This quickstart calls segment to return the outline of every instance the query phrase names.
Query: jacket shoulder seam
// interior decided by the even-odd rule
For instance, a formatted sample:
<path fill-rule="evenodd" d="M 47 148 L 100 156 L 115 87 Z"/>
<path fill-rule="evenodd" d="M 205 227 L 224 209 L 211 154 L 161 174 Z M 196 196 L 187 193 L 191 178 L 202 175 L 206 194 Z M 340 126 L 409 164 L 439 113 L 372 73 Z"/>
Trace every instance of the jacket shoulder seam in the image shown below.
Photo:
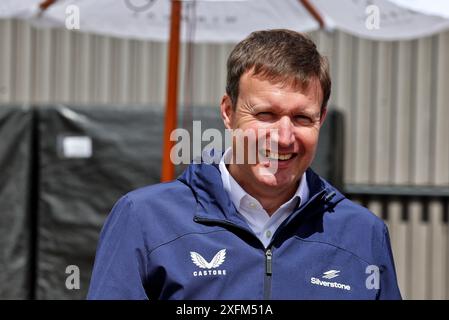
<path fill-rule="evenodd" d="M 312 240 L 308 240 L 295 236 L 298 239 L 305 242 L 310 242 L 326 244 L 328 245 L 344 251 L 354 256 L 365 263 L 369 264 L 367 265 L 371 265 L 374 263 L 371 263 L 365 259 L 361 257 L 355 253 L 347 249 L 331 243 L 324 241 Z"/>
<path fill-rule="evenodd" d="M 224 232 L 227 230 L 212 230 L 214 231 L 202 232 L 190 232 L 179 235 L 176 237 L 172 239 L 162 243 L 158 245 L 153 248 L 148 250 L 148 256 L 156 250 L 163 246 L 167 245 L 185 236 L 197 234 L 209 234 L 219 232 Z"/>

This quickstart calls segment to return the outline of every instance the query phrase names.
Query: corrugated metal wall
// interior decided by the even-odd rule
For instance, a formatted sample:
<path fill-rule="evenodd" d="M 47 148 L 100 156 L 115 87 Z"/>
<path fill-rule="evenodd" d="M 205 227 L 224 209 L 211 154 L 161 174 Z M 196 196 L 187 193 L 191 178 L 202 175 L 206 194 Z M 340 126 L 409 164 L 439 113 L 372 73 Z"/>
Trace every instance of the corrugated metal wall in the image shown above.
<path fill-rule="evenodd" d="M 384 219 L 388 225 L 399 285 L 404 299 L 449 299 L 449 277 L 447 273 L 449 269 L 449 237 L 448 210 L 449 202 L 447 198 L 431 197 L 427 198 L 408 196 L 364 196 L 352 197 L 354 201 L 359 202 Z"/>
<path fill-rule="evenodd" d="M 338 33 L 331 37 L 322 33 L 316 35 L 323 51 L 328 52 L 333 70 L 334 91 L 332 101 L 345 111 L 347 124 L 345 180 L 349 183 L 399 184 L 424 185 L 449 185 L 449 131 L 448 127 L 449 115 L 449 32 L 431 37 L 414 41 L 392 42 L 376 42 L 357 39 L 342 33 Z"/>
<path fill-rule="evenodd" d="M 418 40 L 391 43 L 362 40 L 340 32 L 332 33 L 316 32 L 311 34 L 320 49 L 330 59 L 333 78 L 332 104 L 344 111 L 346 123 L 345 152 L 345 182 L 352 184 L 377 184 L 449 186 L 449 32 Z M 167 44 L 123 40 L 62 30 L 34 29 L 24 22 L 13 20 L 0 20 L 0 104 L 19 103 L 39 103 L 134 104 L 163 105 L 165 100 Z M 449 245 L 448 224 L 441 221 L 448 205 L 437 201 L 426 204 L 417 200 L 406 205 L 402 202 L 391 201 L 381 206 L 376 199 L 366 203 L 375 212 L 388 211 L 388 218 L 400 284 L 404 295 L 409 298 L 449 298 L 449 278 L 445 275 L 449 265 Z M 193 76 L 186 82 L 186 46 L 183 46 L 181 81 L 181 105 L 184 98 L 196 106 L 218 106 L 225 87 L 225 70 L 226 58 L 233 46 L 229 44 L 193 45 L 193 56 L 188 62 Z M 429 220 L 424 223 L 420 217 L 423 211 L 429 212 Z M 410 212 L 410 219 L 400 219 L 403 210 Z"/>
<path fill-rule="evenodd" d="M 351 183 L 449 185 L 449 32 L 414 41 L 394 42 L 376 42 L 358 39 L 340 32 L 333 33 L 316 32 L 311 35 L 317 42 L 321 51 L 330 58 L 334 84 L 331 102 L 344 111 L 347 124 L 346 141 L 345 181 Z M 30 102 L 35 103 L 61 102 L 72 103 L 121 103 L 163 105 L 165 100 L 167 44 L 117 39 L 68 31 L 61 29 L 34 29 L 24 22 L 13 20 L 1 20 L 0 25 L 0 103 Z M 194 76 L 187 83 L 183 66 L 181 74 L 181 92 L 190 92 L 188 99 L 193 105 L 218 106 L 225 84 L 225 61 L 233 45 L 204 44 L 193 46 L 193 57 L 189 61 Z"/>

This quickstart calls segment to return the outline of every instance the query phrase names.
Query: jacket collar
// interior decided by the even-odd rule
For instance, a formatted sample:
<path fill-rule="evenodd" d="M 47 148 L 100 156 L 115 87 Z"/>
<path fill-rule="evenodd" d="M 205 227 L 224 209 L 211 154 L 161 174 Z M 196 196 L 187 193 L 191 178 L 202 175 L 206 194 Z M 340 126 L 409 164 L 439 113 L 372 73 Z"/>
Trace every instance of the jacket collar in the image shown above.
<path fill-rule="evenodd" d="M 246 223 L 242 217 L 237 212 L 228 194 L 224 189 L 219 168 L 217 164 L 211 164 L 202 163 L 198 164 L 190 164 L 178 180 L 190 187 L 196 198 L 198 204 L 196 216 L 207 219 L 225 221 L 246 227 Z M 331 207 L 344 198 L 342 194 L 327 182 L 316 174 L 313 170 L 309 168 L 306 173 L 310 194 L 309 201 L 320 201 L 322 206 Z M 300 205 L 302 207 L 308 203 Z M 302 208 L 297 208 L 297 212 Z"/>

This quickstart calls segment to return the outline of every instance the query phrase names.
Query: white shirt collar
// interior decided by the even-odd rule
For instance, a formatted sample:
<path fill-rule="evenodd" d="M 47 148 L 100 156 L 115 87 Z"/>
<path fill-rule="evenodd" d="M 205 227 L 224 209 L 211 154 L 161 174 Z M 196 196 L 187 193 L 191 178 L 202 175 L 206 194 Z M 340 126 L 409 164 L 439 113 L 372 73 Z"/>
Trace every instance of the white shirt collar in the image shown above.
<path fill-rule="evenodd" d="M 246 198 L 255 200 L 259 204 L 257 200 L 255 199 L 244 190 L 230 174 L 226 166 L 226 163 L 230 163 L 230 161 L 232 154 L 232 148 L 228 148 L 225 152 L 219 164 L 219 167 L 224 188 L 227 192 L 230 197 L 232 202 L 238 211 L 243 204 L 243 200 Z M 309 196 L 309 189 L 307 183 L 306 172 L 302 175 L 300 183 L 295 193 L 292 198 L 282 205 L 280 208 L 288 207 L 292 213 L 294 207 L 299 207 L 307 201 Z M 296 206 L 296 199 L 300 199 L 298 205 Z"/>
<path fill-rule="evenodd" d="M 305 172 L 301 178 L 301 182 L 292 198 L 282 205 L 270 216 L 257 200 L 247 193 L 230 174 L 225 163 L 229 163 L 232 155 L 232 149 L 228 148 L 220 161 L 219 167 L 224 188 L 230 197 L 232 202 L 237 210 L 243 217 L 246 221 L 248 225 L 263 245 L 267 248 L 271 242 L 274 234 L 283 221 L 288 218 L 295 208 L 300 206 L 307 202 L 309 195 L 309 190 Z"/>

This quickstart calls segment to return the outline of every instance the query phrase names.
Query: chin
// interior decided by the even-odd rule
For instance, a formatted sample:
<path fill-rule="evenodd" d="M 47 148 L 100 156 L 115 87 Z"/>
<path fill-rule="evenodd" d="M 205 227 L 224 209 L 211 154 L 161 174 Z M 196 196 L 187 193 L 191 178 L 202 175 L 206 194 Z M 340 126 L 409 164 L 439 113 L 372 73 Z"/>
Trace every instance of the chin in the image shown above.
<path fill-rule="evenodd" d="M 261 174 L 260 172 L 259 172 L 255 174 L 257 180 L 262 184 L 271 187 L 277 187 L 286 186 L 291 184 L 295 182 L 295 178 L 291 175 L 286 173 L 278 172 L 274 174 L 270 173 Z"/>

